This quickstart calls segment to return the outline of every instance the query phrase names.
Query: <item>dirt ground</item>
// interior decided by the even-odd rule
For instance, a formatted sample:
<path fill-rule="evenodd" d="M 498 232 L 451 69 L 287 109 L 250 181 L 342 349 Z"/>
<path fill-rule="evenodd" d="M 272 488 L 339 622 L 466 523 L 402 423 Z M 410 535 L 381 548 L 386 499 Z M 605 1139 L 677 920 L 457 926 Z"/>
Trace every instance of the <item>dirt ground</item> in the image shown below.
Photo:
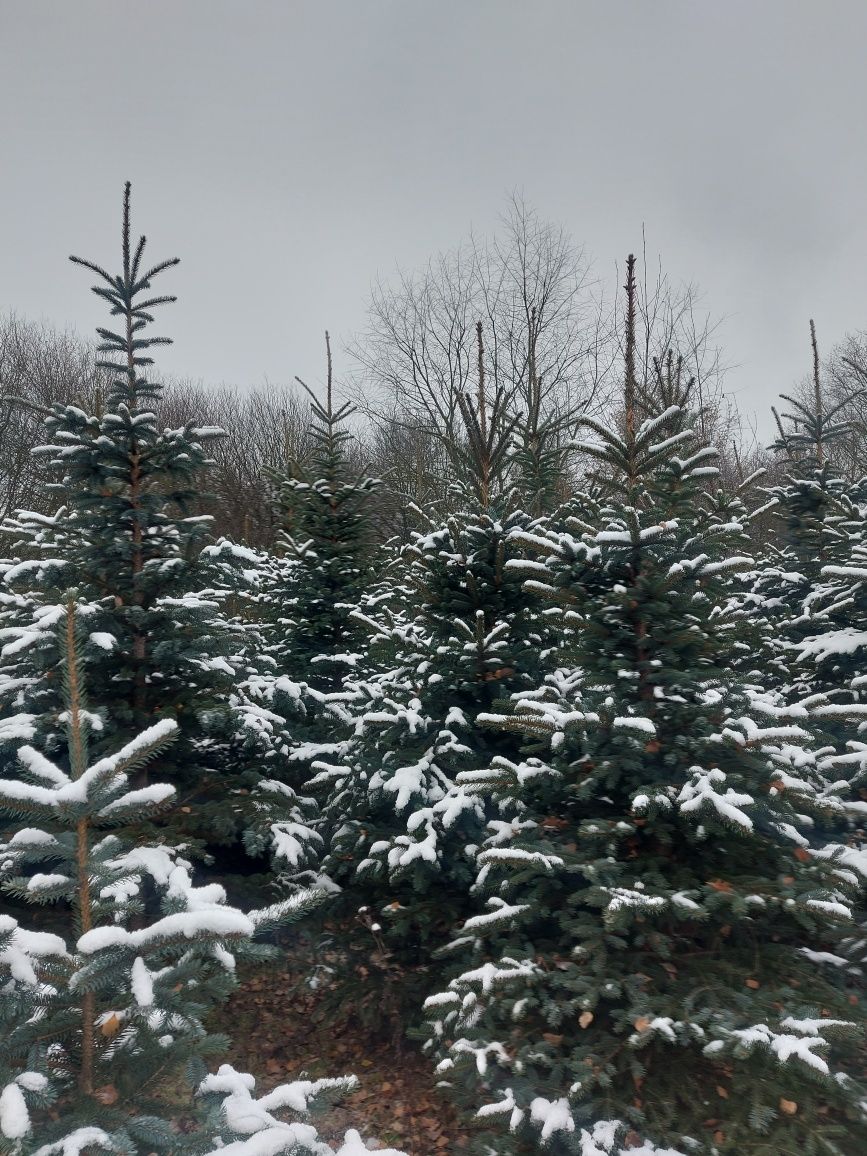
<path fill-rule="evenodd" d="M 257 1074 L 257 1086 L 263 1091 L 290 1078 L 357 1075 L 360 1088 L 328 1108 L 315 1122 L 324 1140 L 341 1142 L 347 1128 L 357 1127 L 371 1148 L 395 1146 L 414 1156 L 435 1156 L 439 1153 L 460 1153 L 468 1149 L 467 1137 L 460 1127 L 454 1110 L 434 1086 L 430 1063 L 410 1040 L 398 1041 L 367 1034 L 351 1016 L 341 1023 L 323 1009 L 323 996 L 305 984 L 303 970 L 292 971 L 290 959 L 283 967 L 276 963 L 245 976 L 220 1017 L 220 1027 L 233 1037 L 228 1061 L 238 1068 Z"/>

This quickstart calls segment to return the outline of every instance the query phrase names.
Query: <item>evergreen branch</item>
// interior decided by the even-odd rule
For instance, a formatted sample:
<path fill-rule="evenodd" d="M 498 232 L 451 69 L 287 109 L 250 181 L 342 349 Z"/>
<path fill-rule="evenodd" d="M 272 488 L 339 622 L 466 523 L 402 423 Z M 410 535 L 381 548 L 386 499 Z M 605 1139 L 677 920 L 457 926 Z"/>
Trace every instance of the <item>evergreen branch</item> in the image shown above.
<path fill-rule="evenodd" d="M 114 277 L 103 268 L 91 261 L 72 255 L 68 259 L 74 263 L 85 268 L 101 277 L 110 284 L 113 288 L 117 288 L 117 283 Z"/>
<path fill-rule="evenodd" d="M 144 288 L 148 287 L 151 281 L 159 274 L 167 269 L 175 266 L 180 263 L 180 258 L 174 257 L 162 261 L 155 265 L 134 284 L 133 288 L 133 292 L 137 292 Z"/>

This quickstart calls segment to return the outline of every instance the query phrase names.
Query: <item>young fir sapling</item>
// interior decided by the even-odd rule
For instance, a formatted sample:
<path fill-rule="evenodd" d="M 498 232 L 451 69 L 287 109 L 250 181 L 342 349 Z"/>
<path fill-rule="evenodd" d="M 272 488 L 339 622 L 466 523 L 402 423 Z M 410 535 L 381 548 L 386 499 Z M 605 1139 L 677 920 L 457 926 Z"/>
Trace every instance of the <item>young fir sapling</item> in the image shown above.
<path fill-rule="evenodd" d="M 180 727 L 173 746 L 160 754 L 159 773 L 176 787 L 182 800 L 168 818 L 184 839 L 196 835 L 211 844 L 233 840 L 253 820 L 261 826 L 271 812 L 304 828 L 308 817 L 291 791 L 258 791 L 263 769 L 281 760 L 260 708 L 244 690 L 261 643 L 254 625 L 234 622 L 224 613 L 225 567 L 249 564 L 234 547 L 208 544 L 212 518 L 194 512 L 210 462 L 208 449 L 223 431 L 190 422 L 178 428 L 164 428 L 158 416 L 165 388 L 152 377 L 153 351 L 170 340 L 149 333 L 156 311 L 176 299 L 152 288 L 178 259 L 147 264 L 145 237 L 133 243 L 128 182 L 123 197 L 121 270 L 115 274 L 88 260 L 72 259 L 98 278 L 93 290 L 117 324 L 98 330 L 98 364 L 105 376 L 104 389 L 91 406 L 54 404 L 44 412 L 48 443 L 35 451 L 52 467 L 45 505 L 64 504 L 52 514 L 20 512 L 3 527 L 17 542 L 18 560 L 4 567 L 0 611 L 0 705 L 20 723 L 0 748 L 0 774 L 16 765 L 16 739 L 27 727 L 49 754 L 66 742 L 56 726 L 60 682 L 52 676 L 58 660 L 53 631 L 44 628 L 44 608 L 59 602 L 65 589 L 74 588 L 95 607 L 81 653 L 92 695 L 113 705 L 100 733 L 92 736 L 95 751 L 112 749 L 169 714 Z M 309 832 L 301 858 L 313 857 L 315 838 Z M 147 782 L 148 768 L 137 771 L 139 786 Z"/>
<path fill-rule="evenodd" d="M 57 906 L 51 932 L 26 929 L 8 914 L 0 915 L 0 1152 L 5 1156 L 93 1156 L 97 1153 L 262 1156 L 293 1153 L 327 1156 L 334 1150 L 320 1139 L 307 1114 L 317 1097 L 353 1088 L 353 1079 L 298 1080 L 255 1098 L 253 1078 L 224 1065 L 208 1076 L 206 1062 L 225 1049 L 226 1039 L 208 1032 L 204 1017 L 232 991 L 237 955 L 263 959 L 270 950 L 252 943 L 254 935 L 296 920 L 324 901 L 322 892 L 303 892 L 266 910 L 245 913 L 228 905 L 220 884 L 196 885 L 182 852 L 162 842 L 132 843 L 121 834 L 133 814 L 154 817 L 174 802 L 175 788 L 161 782 L 135 786 L 137 773 L 177 738 L 178 723 L 166 717 L 111 752 L 92 757 L 90 737 L 101 733 L 110 708 L 87 703 L 78 649 L 98 608 L 71 597 L 53 615 L 63 659 L 64 708 L 58 718 L 67 742 L 52 758 L 30 744 L 19 749 L 19 777 L 0 780 L 0 808 L 6 819 L 0 851 L 0 887 L 19 902 Z M 339 1151 L 346 1156 L 368 1151 L 354 1130 Z M 144 913 L 144 887 L 157 895 L 156 914 Z"/>

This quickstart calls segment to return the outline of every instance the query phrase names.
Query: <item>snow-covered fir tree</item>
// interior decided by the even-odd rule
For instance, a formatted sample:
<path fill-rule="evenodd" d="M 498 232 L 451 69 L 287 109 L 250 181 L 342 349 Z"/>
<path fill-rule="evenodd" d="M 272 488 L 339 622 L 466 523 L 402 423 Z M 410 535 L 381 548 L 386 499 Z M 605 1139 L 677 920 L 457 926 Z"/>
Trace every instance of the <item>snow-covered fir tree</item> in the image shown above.
<path fill-rule="evenodd" d="M 273 473 L 280 528 L 277 549 L 288 564 L 277 571 L 282 580 L 269 590 L 273 642 L 270 649 L 282 673 L 326 692 L 339 690 L 345 673 L 353 668 L 361 635 L 352 614 L 367 583 L 374 547 L 374 496 L 380 482 L 354 467 L 350 455 L 352 436 L 347 425 L 355 409 L 349 402 L 335 407 L 330 336 L 326 333 L 327 375 L 324 404 L 301 382 L 311 399 L 309 435 L 310 449 L 307 460 L 293 462 L 287 474 Z"/>
<path fill-rule="evenodd" d="M 834 501 L 826 500 L 812 518 L 808 499 L 801 502 L 809 511 L 802 525 L 789 526 L 789 550 L 797 550 L 802 565 L 797 576 L 804 585 L 800 602 L 785 625 L 786 649 L 782 655 L 792 685 L 811 696 L 806 701 L 818 718 L 829 741 L 836 746 L 836 756 L 827 760 L 829 771 L 850 787 L 844 822 L 839 824 L 839 835 L 851 848 L 867 848 L 867 745 L 863 740 L 867 710 L 864 689 L 867 684 L 867 536 L 867 480 L 848 483 L 828 464 L 828 436 L 823 438 L 822 403 L 817 367 L 814 410 L 800 407 L 798 429 L 808 464 L 813 464 L 813 507 L 830 491 Z M 858 969 L 867 963 L 867 911 L 862 897 L 857 928 L 844 944 L 843 952 Z M 862 719 L 856 735 L 847 724 L 853 716 Z M 840 422 L 830 432 L 839 438 L 848 429 Z M 784 509 L 790 494 L 784 490 L 780 502 Z"/>
<path fill-rule="evenodd" d="M 848 789 L 844 815 L 837 822 L 835 832 L 856 853 L 867 856 L 867 744 L 864 733 L 867 728 L 867 703 L 864 696 L 867 685 L 867 541 L 862 520 L 860 531 L 852 531 L 847 555 L 822 568 L 820 579 L 812 590 L 807 614 L 803 616 L 793 674 L 799 683 L 807 683 L 813 691 L 809 704 L 828 738 L 837 747 L 834 755 L 826 760 L 829 779 L 837 778 L 839 787 Z M 841 952 L 861 976 L 867 961 L 867 904 L 863 895 L 856 915 L 857 926 L 844 942 Z M 861 718 L 856 734 L 845 723 L 853 716 Z"/>
<path fill-rule="evenodd" d="M 279 531 L 275 552 L 263 559 L 258 569 L 255 612 L 261 645 L 255 669 L 240 687 L 246 704 L 256 708 L 255 725 L 263 731 L 276 757 L 269 779 L 258 792 L 259 813 L 245 833 L 248 849 L 272 855 L 281 883 L 294 887 L 319 877 L 317 865 L 323 841 L 316 827 L 317 806 L 313 797 L 302 791 L 313 758 L 339 759 L 345 750 L 354 719 L 349 704 L 353 694 L 343 691 L 344 676 L 356 666 L 365 645 L 365 632 L 353 618 L 367 584 L 375 546 L 373 496 L 380 482 L 353 468 L 347 424 L 354 410 L 348 403 L 335 407 L 330 337 L 326 332 L 327 378 L 324 404 L 298 379 L 311 398 L 308 456 L 270 474 L 269 483 L 274 494 Z M 279 796 L 278 803 L 292 813 L 275 821 L 264 803 L 271 792 Z"/>
<path fill-rule="evenodd" d="M 864 702 L 863 684 L 858 677 L 865 665 L 863 638 L 863 597 L 860 592 L 867 538 L 867 478 L 850 483 L 838 472 L 829 453 L 834 441 L 850 432 L 850 423 L 839 419 L 840 412 L 852 401 L 852 395 L 845 396 L 826 414 L 819 380 L 818 357 L 813 330 L 814 362 L 814 399 L 812 407 L 794 400 L 795 415 L 788 415 L 789 429 L 778 419 L 780 437 L 775 447 L 785 453 L 791 473 L 775 495 L 783 528 L 784 558 L 794 560 L 785 596 L 771 606 L 773 610 L 785 601 L 789 609 L 777 613 L 777 621 L 783 621 L 790 655 L 787 665 L 793 669 L 795 681 L 809 691 L 842 702 Z"/>
<path fill-rule="evenodd" d="M 88 704 L 78 652 L 100 607 L 71 598 L 51 616 L 62 656 L 65 745 L 50 755 L 30 744 L 18 748 L 19 776 L 0 779 L 0 810 L 6 818 L 0 852 L 0 887 L 17 901 L 59 907 L 50 932 L 23 927 L 9 914 L 0 915 L 0 1151 L 6 1156 L 93 1156 L 97 1153 L 236 1154 L 240 1156 L 287 1153 L 327 1156 L 334 1150 L 319 1138 L 308 1112 L 318 1097 L 352 1089 L 353 1079 L 299 1080 L 256 1098 L 254 1078 L 224 1065 L 209 1076 L 206 1063 L 226 1046 L 223 1038 L 208 1033 L 203 1017 L 232 990 L 237 955 L 263 959 L 270 949 L 253 944 L 255 934 L 294 920 L 323 901 L 322 892 L 301 893 L 268 909 L 246 913 L 229 906 L 220 884 L 195 885 L 189 861 L 166 843 L 132 843 L 120 833 L 132 816 L 155 815 L 171 801 L 175 788 L 163 783 L 135 786 L 138 771 L 178 737 L 178 726 L 171 718 L 157 721 L 121 746 L 91 755 L 91 737 L 104 731 L 111 705 Z M 368 1150 L 354 1130 L 339 1153 L 355 1156 Z M 158 895 L 158 909 L 146 918 L 143 900 L 145 886 Z M 183 1111 L 183 1130 L 172 1120 Z"/>
<path fill-rule="evenodd" d="M 631 323 L 627 328 L 624 418 L 619 431 L 589 420 L 586 450 L 612 484 L 599 514 L 574 518 L 562 533 L 516 534 L 538 558 L 532 589 L 549 600 L 569 634 L 569 647 L 532 692 L 516 694 L 511 717 L 490 714 L 479 721 L 524 737 L 524 756 L 458 775 L 458 783 L 493 800 L 517 800 L 522 808 L 511 824 L 495 824 L 478 854 L 478 889 L 488 906 L 467 920 L 453 947 L 465 966 L 427 1005 L 440 1077 L 477 1113 L 480 1152 L 576 1154 L 587 1156 L 805 1152 L 848 1156 L 867 1140 L 863 1091 L 840 1064 L 863 1037 L 858 995 L 846 992 L 846 972 L 832 946 L 844 935 L 867 863 L 852 849 L 817 843 L 816 819 L 841 813 L 845 803 L 824 784 L 805 709 L 787 711 L 777 697 L 739 681 L 732 668 L 735 638 L 722 613 L 728 591 L 721 577 L 743 565 L 741 525 L 721 523 L 703 489 L 714 473 L 712 449 L 697 449 L 679 405 L 638 423 Z M 634 318 L 633 261 L 629 261 L 629 318 Z"/>
<path fill-rule="evenodd" d="M 765 626 L 761 660 L 767 680 L 770 676 L 784 693 L 802 698 L 815 691 L 845 694 L 841 679 L 822 679 L 812 664 L 799 661 L 800 643 L 815 632 L 811 622 L 817 600 L 823 601 L 819 588 L 824 587 L 823 568 L 846 560 L 863 522 L 861 509 L 867 501 L 864 483 L 847 482 L 836 467 L 833 456 L 834 443 L 849 433 L 849 423 L 841 416 L 852 399 L 848 395 L 829 408 L 824 403 L 815 330 L 811 321 L 813 360 L 812 396 L 808 400 L 783 395 L 792 411 L 775 415 L 779 435 L 771 447 L 783 463 L 784 475 L 780 483 L 768 491 L 766 509 L 775 521 L 776 535 L 764 545 L 757 572 L 748 575 L 748 592 L 744 602 L 746 610 Z"/>
<path fill-rule="evenodd" d="M 416 512 L 422 525 L 393 559 L 382 582 L 355 617 L 369 633 L 366 667 L 346 683 L 358 721 L 341 759 L 321 757 L 312 764 L 316 774 L 309 786 L 323 797 L 323 820 L 328 846 L 322 870 L 343 888 L 342 907 L 348 919 L 340 946 L 361 952 L 360 973 L 396 968 L 406 1005 L 418 998 L 419 983 L 427 984 L 431 952 L 446 940 L 457 916 L 467 909 L 475 849 L 485 830 L 486 808 L 479 797 L 455 783 L 458 771 L 488 764 L 494 754 L 514 751 L 513 738 L 475 725 L 477 711 L 504 708 L 512 692 L 531 685 L 546 633 L 510 564 L 512 531 L 529 523 L 528 515 L 516 508 L 506 483 L 514 429 L 502 391 L 487 397 L 482 373 L 477 397 L 460 397 L 465 439 L 451 449 L 456 476 L 464 480 L 453 491 L 454 510 L 443 518 Z"/>
<path fill-rule="evenodd" d="M 148 334 L 155 310 L 175 299 L 153 290 L 153 284 L 176 260 L 146 264 L 144 236 L 134 245 L 130 219 L 130 185 L 126 184 L 123 202 L 121 271 L 114 275 L 90 261 L 72 259 L 98 277 L 94 290 L 118 323 L 98 330 L 100 361 L 108 385 L 92 406 L 55 404 L 44 416 L 48 442 L 36 452 L 47 458 L 56 472 L 50 493 L 64 504 L 53 514 L 20 513 L 4 527 L 17 543 L 18 558 L 4 568 L 0 684 L 4 713 L 14 717 L 4 766 L 14 765 L 14 743 L 26 734 L 35 735 L 49 754 L 66 740 L 54 724 L 61 694 L 54 632 L 44 624 L 65 589 L 75 588 L 97 607 L 81 655 L 93 695 L 113 705 L 102 732 L 92 741 L 112 747 L 168 716 L 179 723 L 178 741 L 160 756 L 160 774 L 179 789 L 170 820 L 176 826 L 214 842 L 231 837 L 243 824 L 243 813 L 268 761 L 278 756 L 269 734 L 270 721 L 240 691 L 260 644 L 253 626 L 229 622 L 220 597 L 232 589 L 229 568 L 243 569 L 248 563 L 240 547 L 209 545 L 210 518 L 188 513 L 209 466 L 208 446 L 222 431 L 208 427 L 161 428 L 155 411 L 164 388 L 151 378 L 152 351 L 169 339 Z M 282 815 L 296 817 L 296 800 L 279 793 Z M 256 804 L 257 815 L 279 798 L 274 791 Z M 138 772 L 143 785 L 149 771 Z"/>

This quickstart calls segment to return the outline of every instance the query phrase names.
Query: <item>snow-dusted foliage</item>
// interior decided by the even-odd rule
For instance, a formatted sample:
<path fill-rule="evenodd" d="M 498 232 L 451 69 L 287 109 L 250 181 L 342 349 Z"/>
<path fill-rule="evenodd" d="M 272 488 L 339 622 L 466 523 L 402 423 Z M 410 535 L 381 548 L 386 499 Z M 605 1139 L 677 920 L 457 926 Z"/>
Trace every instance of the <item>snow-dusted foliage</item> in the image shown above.
<path fill-rule="evenodd" d="M 352 436 L 347 426 L 355 408 L 349 403 L 334 405 L 330 338 L 326 332 L 327 382 L 324 403 L 308 390 L 311 401 L 308 439 L 311 447 L 307 461 L 291 461 L 283 471 L 272 470 L 271 482 L 275 495 L 280 530 L 277 545 L 284 564 L 275 566 L 267 593 L 269 652 L 276 658 L 281 672 L 325 692 L 340 690 L 343 676 L 356 666 L 358 645 L 363 638 L 351 616 L 365 587 L 374 545 L 374 497 L 380 481 L 358 470 L 351 457 Z"/>
<path fill-rule="evenodd" d="M 161 757 L 159 774 L 179 788 L 179 806 L 170 816 L 184 838 L 195 833 L 212 843 L 236 837 L 269 747 L 255 723 L 255 710 L 241 689 L 262 646 L 255 626 L 227 613 L 229 604 L 254 575 L 258 560 L 243 548 L 226 543 L 208 546 L 211 519 L 188 512 L 210 464 L 208 449 L 222 431 L 191 423 L 179 428 L 161 428 L 153 408 L 164 388 L 150 378 L 151 351 L 169 339 L 148 336 L 155 309 L 175 299 L 154 294 L 153 283 L 175 260 L 145 265 L 143 237 L 136 247 L 131 236 L 128 186 L 124 198 L 122 269 L 116 277 L 89 261 L 77 261 L 98 277 L 94 290 L 118 322 L 116 330 L 99 329 L 100 365 L 106 377 L 105 391 L 89 405 L 53 405 L 45 416 L 46 443 L 35 452 L 47 460 L 53 480 L 44 496 L 46 507 L 64 503 L 54 514 L 20 512 L 3 527 L 19 556 L 3 566 L 0 593 L 0 707 L 10 722 L 0 733 L 6 755 L 0 770 L 14 764 L 16 742 L 29 726 L 48 752 L 63 747 L 64 735 L 54 724 L 61 706 L 58 652 L 54 644 L 53 622 L 67 590 L 74 589 L 88 602 L 89 626 L 80 654 L 94 698 L 112 705 L 93 744 L 117 745 L 166 716 L 179 724 L 178 742 Z"/>
<path fill-rule="evenodd" d="M 512 738 L 478 726 L 474 718 L 480 707 L 495 711 L 517 687 L 529 686 L 528 669 L 535 668 L 543 642 L 517 576 L 508 571 L 508 535 L 524 518 L 471 508 L 451 516 L 445 525 L 416 533 L 389 570 L 391 587 L 356 615 L 370 633 L 370 656 L 381 668 L 346 686 L 353 692 L 357 722 L 341 758 L 317 758 L 310 787 L 323 797 L 323 820 L 330 841 L 323 870 L 343 887 L 350 909 L 362 908 L 376 935 L 401 962 L 428 964 L 431 950 L 446 937 L 450 923 L 465 906 L 475 871 L 473 854 L 484 833 L 487 808 L 477 794 L 457 781 L 458 772 L 488 764 L 493 756 L 514 751 Z"/>
<path fill-rule="evenodd" d="M 379 481 L 358 472 L 352 460 L 352 438 L 346 425 L 354 409 L 350 404 L 334 406 L 330 342 L 327 333 L 328 377 L 324 404 L 312 394 L 308 435 L 309 454 L 304 461 L 293 460 L 271 469 L 267 480 L 273 495 L 278 532 L 274 553 L 262 558 L 256 570 L 255 616 L 259 643 L 254 670 L 239 688 L 247 707 L 247 718 L 267 744 L 273 760 L 269 775 L 257 787 L 252 819 L 243 836 L 248 850 L 271 855 L 281 884 L 294 887 L 316 878 L 323 841 L 316 824 L 317 804 L 305 787 L 315 758 L 342 759 L 355 720 L 349 705 L 353 695 L 342 690 L 343 677 L 357 668 L 365 636 L 352 616 L 363 593 L 374 548 L 372 499 Z"/>
<path fill-rule="evenodd" d="M 309 787 L 322 799 L 322 829 L 328 843 L 322 870 L 344 890 L 339 909 L 347 916 L 340 946 L 347 950 L 357 975 L 391 973 L 401 978 L 388 989 L 400 991 L 401 1016 L 417 1017 L 420 983 L 427 985 L 433 951 L 447 941 L 451 925 L 469 911 L 469 894 L 475 873 L 474 856 L 485 829 L 489 806 L 457 781 L 458 772 L 487 765 L 493 756 L 516 753 L 513 737 L 476 725 L 478 709 L 504 709 L 512 692 L 530 685 L 546 638 L 517 575 L 509 569 L 511 532 L 530 520 L 515 509 L 514 495 L 506 484 L 513 424 L 500 393 L 488 397 L 481 377 L 478 397 L 460 402 L 467 442 L 448 447 L 461 484 L 452 490 L 452 513 L 412 512 L 421 528 L 410 532 L 408 542 L 390 554 L 384 574 L 352 616 L 367 637 L 364 656 L 344 682 L 355 724 L 341 753 L 314 759 Z"/>
<path fill-rule="evenodd" d="M 756 570 L 748 575 L 748 592 L 745 602 L 751 615 L 764 626 L 762 651 L 751 659 L 765 670 L 764 685 L 772 684 L 792 698 L 828 694 L 836 702 L 855 701 L 831 661 L 823 665 L 837 647 L 843 652 L 857 644 L 845 637 L 847 600 L 830 590 L 829 576 L 850 562 L 852 550 L 862 541 L 867 495 L 864 479 L 856 484 L 843 479 L 828 456 L 830 447 L 850 428 L 837 417 L 847 399 L 824 414 L 818 380 L 814 406 L 786 397 L 795 412 L 778 416 L 779 436 L 772 446 L 786 469 L 782 482 L 767 492 L 764 513 L 772 519 L 777 532 L 767 544 Z M 815 637 L 827 633 L 828 649 Z M 834 639 L 833 626 L 842 627 L 842 633 Z"/>
<path fill-rule="evenodd" d="M 509 372 L 477 323 L 477 358 L 448 397 L 435 454 L 452 480 L 424 510 L 404 504 L 400 539 L 383 544 L 379 489 L 350 430 L 351 404 L 335 404 L 329 343 L 326 400 L 313 399 L 303 454 L 265 469 L 278 531 L 269 551 L 211 537 L 204 486 L 218 429 L 193 423 L 165 429 L 155 414 L 164 388 L 150 379 L 153 311 L 172 300 L 151 286 L 175 261 L 148 266 L 132 238 L 126 186 L 120 274 L 85 261 L 115 328 L 98 330 L 102 383 L 94 396 L 44 410 L 49 483 L 35 507 L 6 519 L 0 575 L 0 950 L 0 1156 L 276 1156 L 361 1156 L 371 1149 L 358 1129 L 326 1142 L 316 1111 L 356 1086 L 354 1077 L 303 1079 L 273 1088 L 223 1062 L 228 1041 L 213 1031 L 239 966 L 313 950 L 318 975 L 313 1016 L 365 1019 L 399 1037 L 420 1025 L 441 1086 L 456 1100 L 477 1156 L 780 1156 L 850 1156 L 867 1149 L 867 1090 L 862 1086 L 867 862 L 867 485 L 838 475 L 827 447 L 848 428 L 823 407 L 815 349 L 815 405 L 793 399 L 775 446 L 786 468 L 751 511 L 756 474 L 735 487 L 718 475 L 715 452 L 692 432 L 707 425 L 673 352 L 637 380 L 634 260 L 628 261 L 624 393 L 603 419 L 577 415 L 557 383 L 543 382 L 535 347 L 552 323 L 545 301 L 520 300 L 526 350 L 510 340 Z M 292 941 L 276 932 L 318 911 Z M 234 906 L 242 888 L 261 897 Z"/>
<path fill-rule="evenodd" d="M 488 904 L 459 931 L 453 950 L 467 965 L 427 1004 L 439 1075 L 473 1109 L 498 1153 L 736 1152 L 851 1152 L 852 1136 L 867 1136 L 862 1093 L 838 1060 L 862 1035 L 856 1008 L 846 999 L 844 970 L 820 962 L 845 933 L 864 874 L 865 858 L 819 837 L 819 826 L 845 813 L 845 803 L 827 783 L 822 752 L 815 749 L 808 712 L 733 676 L 736 630 L 724 622 L 728 593 L 722 577 L 746 565 L 741 526 L 721 521 L 701 488 L 712 473 L 713 452 L 695 448 L 679 405 L 638 426 L 628 388 L 624 435 L 588 420 L 594 439 L 583 446 L 607 481 L 608 496 L 597 517 L 573 517 L 562 529 L 514 535 L 536 559 L 530 583 L 549 603 L 573 641 L 532 692 L 515 694 L 509 718 L 485 712 L 477 722 L 525 737 L 524 755 L 458 776 L 458 782 L 492 799 L 518 799 L 523 808 L 511 824 L 496 823 L 479 851 L 477 888 Z"/>
<path fill-rule="evenodd" d="M 208 1124 L 213 1130 L 213 1147 L 208 1148 L 206 1156 L 276 1156 L 281 1153 L 309 1153 L 313 1156 L 367 1156 L 370 1150 L 356 1129 L 348 1130 L 344 1142 L 336 1151 L 319 1139 L 315 1127 L 304 1120 L 318 1096 L 350 1091 L 358 1085 L 354 1078 L 295 1081 L 259 1097 L 254 1096 L 255 1082 L 252 1076 L 235 1071 L 225 1064 L 215 1074 L 207 1076 L 199 1086 L 198 1093 L 212 1110 Z M 406 1156 L 397 1150 L 377 1148 L 378 1156 Z M 287 1110 L 293 1118 L 285 1119 Z"/>
<path fill-rule="evenodd" d="M 830 837 L 852 845 L 850 851 L 865 843 L 864 747 L 860 733 L 867 722 L 867 706 L 863 691 L 867 648 L 864 585 L 867 570 L 865 543 L 866 480 L 850 481 L 839 474 L 832 456 L 835 442 L 850 430 L 839 414 L 850 398 L 842 398 L 826 413 L 817 364 L 812 404 L 786 397 L 794 412 L 778 416 L 779 436 L 773 447 L 786 465 L 784 480 L 772 490 L 766 507 L 776 523 L 777 539 L 765 544 L 764 556 L 749 580 L 742 606 L 757 626 L 760 644 L 751 649 L 747 662 L 767 688 L 774 687 L 785 701 L 805 706 L 818 741 L 829 745 L 822 767 L 832 782 L 845 792 L 846 808 L 823 822 Z M 867 959 L 867 916 L 861 902 L 854 930 L 841 949 L 859 966 Z"/>
<path fill-rule="evenodd" d="M 13 1156 L 53 1153 L 142 1152 L 331 1153 L 307 1119 L 309 1102 L 324 1091 L 350 1088 L 352 1081 L 295 1082 L 254 1099 L 254 1080 L 223 1065 L 215 1076 L 206 1076 L 205 1059 L 221 1049 L 221 1039 L 205 1030 L 204 1016 L 233 986 L 237 954 L 263 954 L 251 943 L 257 932 L 296 920 L 325 900 L 323 891 L 300 893 L 267 909 L 245 913 L 227 904 L 224 888 L 216 883 L 196 885 L 190 864 L 176 847 L 130 841 L 121 834 L 125 825 L 157 815 L 174 798 L 174 787 L 160 783 L 135 786 L 135 774 L 177 737 L 178 725 L 168 718 L 157 722 L 111 753 L 91 756 L 89 736 L 100 731 L 101 717 L 86 701 L 76 649 L 90 622 L 72 598 L 58 627 L 64 669 L 66 745 L 58 758 L 28 744 L 19 748 L 19 776 L 0 780 L 0 813 L 6 817 L 0 851 L 0 885 L 5 893 L 32 904 L 56 903 L 66 916 L 63 933 L 28 930 L 8 915 L 0 916 L 0 1152 Z M 170 1089 L 186 1072 L 201 1103 L 198 1127 L 180 1134 L 172 1124 Z M 353 1133 L 341 1152 L 365 1150 Z"/>

